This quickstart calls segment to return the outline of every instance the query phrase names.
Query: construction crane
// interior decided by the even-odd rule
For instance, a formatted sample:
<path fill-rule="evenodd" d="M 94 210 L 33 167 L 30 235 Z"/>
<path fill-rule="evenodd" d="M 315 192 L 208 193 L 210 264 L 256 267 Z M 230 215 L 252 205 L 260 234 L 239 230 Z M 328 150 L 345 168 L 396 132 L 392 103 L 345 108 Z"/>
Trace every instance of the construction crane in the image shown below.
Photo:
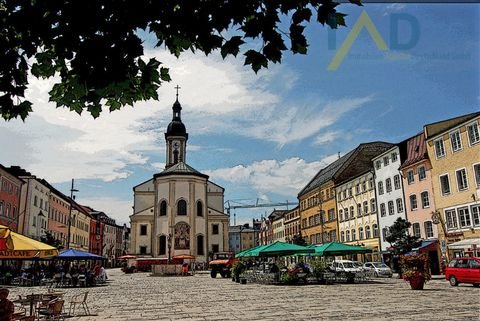
<path fill-rule="evenodd" d="M 230 217 L 230 210 L 232 209 L 245 208 L 260 208 L 269 207 L 286 206 L 288 211 L 288 207 L 292 205 L 296 205 L 299 203 L 297 202 L 291 202 L 287 200 L 286 202 L 268 203 L 259 203 L 260 198 L 259 200 L 257 197 L 255 204 L 245 204 L 239 203 L 239 205 L 233 205 L 229 204 L 236 201 L 232 200 L 227 200 L 225 203 L 225 208 L 227 213 Z M 234 223 L 232 224 L 236 225 L 236 214 L 234 211 Z"/>

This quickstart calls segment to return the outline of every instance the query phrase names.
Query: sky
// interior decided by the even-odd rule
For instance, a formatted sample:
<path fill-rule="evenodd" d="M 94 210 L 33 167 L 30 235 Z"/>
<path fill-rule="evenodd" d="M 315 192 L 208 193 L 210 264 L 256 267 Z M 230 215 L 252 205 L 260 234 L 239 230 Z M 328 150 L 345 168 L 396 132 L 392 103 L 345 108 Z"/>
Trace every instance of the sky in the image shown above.
<path fill-rule="evenodd" d="M 315 23 L 308 24 L 306 31 L 310 44 L 308 55 L 285 54 L 282 62 L 256 74 L 247 66 L 243 66 L 243 57 L 222 60 L 218 52 L 211 55 L 185 53 L 178 60 L 163 48 L 153 48 L 147 35 L 145 56 L 154 56 L 171 70 L 172 81 L 161 86 L 158 101 L 141 102 L 111 113 L 105 110 L 97 120 L 86 113 L 79 115 L 48 102 L 48 91 L 57 79 L 41 80 L 31 77 L 27 96 L 33 103 L 33 111 L 26 120 L 0 121 L 0 163 L 5 166 L 19 165 L 38 177 L 43 178 L 68 196 L 72 177 L 75 181 L 77 202 L 105 212 L 121 224 L 129 222 L 133 204 L 133 188 L 165 168 L 165 147 L 164 132 L 171 119 L 176 85 L 180 85 L 179 97 L 182 107 L 182 120 L 189 134 L 186 160 L 189 165 L 210 176 L 210 180 L 225 188 L 225 201 L 232 206 L 241 204 L 297 202 L 297 195 L 319 170 L 362 143 L 373 141 L 399 142 L 421 131 L 424 125 L 480 110 L 480 4 L 369 4 L 359 7 L 349 4 L 341 4 L 338 11 L 347 13 L 346 26 L 333 32 Z M 355 38 L 349 50 L 340 49 L 363 11 L 367 14 L 387 47 L 381 51 L 365 27 Z M 274 207 L 251 209 L 231 209 L 231 224 L 242 224 L 270 214 Z M 346 53 L 334 71 L 327 68 L 338 53 Z"/>

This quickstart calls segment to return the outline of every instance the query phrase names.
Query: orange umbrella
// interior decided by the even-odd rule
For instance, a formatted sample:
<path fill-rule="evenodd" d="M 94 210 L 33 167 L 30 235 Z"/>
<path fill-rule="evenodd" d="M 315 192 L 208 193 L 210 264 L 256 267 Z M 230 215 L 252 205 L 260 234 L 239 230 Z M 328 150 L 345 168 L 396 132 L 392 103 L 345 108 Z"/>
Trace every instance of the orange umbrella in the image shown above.
<path fill-rule="evenodd" d="M 195 259 L 195 256 L 184 254 L 180 255 L 177 255 L 172 258 L 174 259 Z"/>
<path fill-rule="evenodd" d="M 58 251 L 57 248 L 30 238 L 18 233 L 11 231 L 9 227 L 0 224 L 0 259 L 22 259 L 41 258 L 50 257 L 58 255 Z"/>

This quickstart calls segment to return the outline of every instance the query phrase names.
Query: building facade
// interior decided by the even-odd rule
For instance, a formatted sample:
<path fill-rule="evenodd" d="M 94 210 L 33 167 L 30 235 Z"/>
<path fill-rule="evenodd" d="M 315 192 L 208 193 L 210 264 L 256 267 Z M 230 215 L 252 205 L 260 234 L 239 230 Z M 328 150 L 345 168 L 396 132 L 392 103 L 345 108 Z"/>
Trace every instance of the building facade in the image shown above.
<path fill-rule="evenodd" d="M 207 262 L 213 253 L 227 251 L 229 247 L 228 233 L 229 229 L 229 218 L 224 212 L 224 189 L 210 181 L 207 175 L 200 173 L 186 163 L 186 154 L 188 134 L 181 118 L 181 106 L 177 99 L 172 108 L 173 116 L 165 134 L 166 148 L 166 167 L 164 171 L 153 175 L 153 178 L 134 187 L 134 212 L 131 218 L 132 235 L 130 252 L 138 255 L 165 258 L 170 258 L 176 255 L 192 255 L 196 257 L 196 262 Z"/>
<path fill-rule="evenodd" d="M 296 206 L 296 207 L 292 209 L 287 211 L 284 216 L 284 225 L 285 241 L 289 243 L 292 243 L 295 237 L 302 237 L 301 229 L 300 224 L 300 217 L 299 206 Z"/>
<path fill-rule="evenodd" d="M 256 246 L 256 242 L 258 230 L 256 230 L 248 224 L 243 225 L 229 226 L 229 249 L 231 252 L 238 253 L 244 250 L 252 248 Z"/>
<path fill-rule="evenodd" d="M 91 217 L 88 210 L 87 210 L 82 206 L 72 200 L 71 222 L 70 225 L 70 239 L 69 248 L 83 251 L 88 252 L 90 247 L 89 240 L 90 242 L 90 233 Z"/>
<path fill-rule="evenodd" d="M 376 188 L 376 195 L 378 214 L 378 224 L 380 232 L 380 244 L 382 253 L 388 256 L 391 244 L 386 241 L 386 238 L 389 234 L 389 227 L 399 218 L 406 219 L 406 213 L 402 179 L 399 169 L 402 162 L 402 155 L 404 155 L 404 150 L 405 142 L 402 142 L 376 157 L 372 160 L 373 162 Z"/>
<path fill-rule="evenodd" d="M 424 133 L 426 138 L 428 155 L 432 165 L 432 181 L 436 210 L 440 219 L 440 226 L 438 230 L 441 240 L 445 240 L 447 246 L 452 243 L 466 239 L 480 238 L 480 124 L 480 113 L 474 113 L 430 124 L 424 126 Z M 462 255 L 471 248 L 452 250 L 449 255 Z"/>
<path fill-rule="evenodd" d="M 285 242 L 285 235 L 284 216 L 287 211 L 288 210 L 274 210 L 269 216 L 268 218 L 270 219 L 272 227 L 272 242 Z"/>
<path fill-rule="evenodd" d="M 50 202 L 48 220 L 48 230 L 52 235 L 56 239 L 60 241 L 63 247 L 63 248 L 67 248 L 68 234 L 68 223 L 70 208 L 70 204 L 69 199 L 62 193 L 50 186 L 51 191 L 49 200 Z"/>
<path fill-rule="evenodd" d="M 369 171 L 342 183 L 340 183 L 336 189 L 337 199 L 340 242 L 355 245 L 360 245 L 371 249 L 372 253 L 366 254 L 367 261 L 381 261 L 380 250 L 379 229 L 377 219 L 377 205 L 375 191 L 375 185 L 373 177 L 373 171 Z"/>
<path fill-rule="evenodd" d="M 21 212 L 22 188 L 24 184 L 24 181 L 11 173 L 8 168 L 6 168 L 0 164 L 0 224 L 7 226 L 14 231 L 17 232 L 19 228 L 19 215 Z"/>

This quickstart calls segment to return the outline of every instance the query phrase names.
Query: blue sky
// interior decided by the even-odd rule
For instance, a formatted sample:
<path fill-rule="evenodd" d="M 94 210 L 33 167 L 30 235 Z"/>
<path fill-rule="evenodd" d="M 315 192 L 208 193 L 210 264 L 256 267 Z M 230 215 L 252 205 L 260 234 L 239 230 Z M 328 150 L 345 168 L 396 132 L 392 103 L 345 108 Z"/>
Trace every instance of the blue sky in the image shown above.
<path fill-rule="evenodd" d="M 146 56 L 155 56 L 171 69 L 172 81 L 159 89 L 160 101 L 143 102 L 113 113 L 104 112 L 96 121 L 88 115 L 79 116 L 48 103 L 47 92 L 55 80 L 42 81 L 32 78 L 28 96 L 34 103 L 34 111 L 25 123 L 14 121 L 0 124 L 0 163 L 7 166 L 16 164 L 47 180 L 68 196 L 71 178 L 76 178 L 77 201 L 108 213 L 120 223 L 128 222 L 128 216 L 132 214 L 133 196 L 132 187 L 148 179 L 163 169 L 165 160 L 164 132 L 171 119 L 171 107 L 175 99 L 174 85 L 181 85 L 182 119 L 188 130 L 187 162 L 196 169 L 208 174 L 213 182 L 225 187 L 225 199 L 237 203 L 273 202 L 296 201 L 297 194 L 319 169 L 363 142 L 380 140 L 396 143 L 420 131 L 425 124 L 480 110 L 479 76 L 480 64 L 480 4 L 366 4 L 363 8 L 343 3 L 339 8 L 348 15 L 346 19 L 348 27 L 336 30 L 336 50 L 328 47 L 329 36 L 327 28 L 312 23 L 307 28 L 310 45 L 308 56 L 285 54 L 282 65 L 275 65 L 256 74 L 243 65 L 241 59 L 230 58 L 224 61 L 216 54 L 209 56 L 187 53 L 177 60 L 161 48 L 147 48 Z M 327 67 L 364 9 L 390 49 L 380 52 L 366 30 L 362 30 L 336 71 L 328 71 Z M 238 224 L 269 213 L 274 208 L 262 208 L 254 210 L 239 209 L 235 211 Z M 391 34 L 393 20 L 399 17 L 398 38 L 400 43 L 406 43 L 418 34 L 418 41 L 407 49 L 395 50 Z M 418 30 L 407 21 L 417 22 Z"/>

